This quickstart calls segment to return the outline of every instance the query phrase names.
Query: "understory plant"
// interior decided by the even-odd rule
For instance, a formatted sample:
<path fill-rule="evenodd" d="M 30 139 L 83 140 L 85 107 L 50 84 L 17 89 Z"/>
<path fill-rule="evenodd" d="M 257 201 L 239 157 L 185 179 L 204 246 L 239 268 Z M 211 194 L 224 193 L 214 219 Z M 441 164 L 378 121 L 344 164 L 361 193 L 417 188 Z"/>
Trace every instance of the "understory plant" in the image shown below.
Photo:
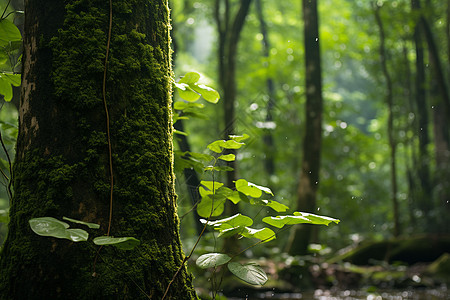
<path fill-rule="evenodd" d="M 250 137 L 246 134 L 229 136 L 227 140 L 222 139 L 214 141 L 207 146 L 207 153 L 186 152 L 178 153 L 176 161 L 180 161 L 184 168 L 195 168 L 211 180 L 202 180 L 198 189 L 201 199 L 196 205 L 197 214 L 201 217 L 200 222 L 205 226 L 185 261 L 191 257 L 200 240 L 208 227 L 217 233 L 219 238 L 235 236 L 256 240 L 253 244 L 236 254 L 212 252 L 201 255 L 196 261 L 197 266 L 204 269 L 212 269 L 214 274 L 219 266 L 226 265 L 229 271 L 241 280 L 254 285 L 264 285 L 268 279 L 267 275 L 261 267 L 253 262 L 245 263 L 239 260 L 239 255 L 253 247 L 276 239 L 277 233 L 285 229 L 289 225 L 303 224 L 328 225 L 332 223 L 338 224 L 340 220 L 328 217 L 302 212 L 295 212 L 287 214 L 289 207 L 273 199 L 274 195 L 270 188 L 253 183 L 242 178 L 235 181 L 232 188 L 217 180 L 219 172 L 228 172 L 234 170 L 225 163 L 236 160 L 235 154 L 225 154 L 232 150 L 237 150 L 245 145 L 244 141 Z M 185 75 L 176 85 L 180 96 L 184 101 L 175 102 L 174 107 L 176 111 L 174 121 L 196 115 L 203 108 L 202 104 L 196 102 L 200 97 L 200 92 L 207 102 L 217 103 L 219 96 L 216 92 L 207 87 L 207 94 L 200 90 L 197 82 L 201 76 L 193 71 Z M 254 219 L 242 213 L 238 213 L 231 216 L 223 216 L 225 205 L 230 200 L 233 206 L 241 202 L 254 206 L 267 207 L 274 211 L 273 215 L 266 216 L 257 224 Z M 213 289 L 212 294 L 214 299 L 219 288 L 212 279 Z M 183 131 L 175 133 L 186 135 Z"/>

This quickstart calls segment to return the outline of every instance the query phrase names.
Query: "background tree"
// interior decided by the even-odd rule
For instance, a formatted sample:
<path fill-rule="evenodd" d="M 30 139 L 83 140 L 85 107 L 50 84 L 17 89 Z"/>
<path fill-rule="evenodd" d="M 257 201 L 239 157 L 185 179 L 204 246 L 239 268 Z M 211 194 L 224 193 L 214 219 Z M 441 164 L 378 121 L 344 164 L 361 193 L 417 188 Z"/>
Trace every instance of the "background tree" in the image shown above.
<path fill-rule="evenodd" d="M 11 205 L 8 237 L 1 252 L 0 299 L 21 299 L 40 298 L 45 299 L 74 298 L 81 299 L 104 298 L 160 299 L 183 259 L 178 231 L 172 164 L 171 86 L 172 82 L 169 39 L 169 10 L 166 1 L 105 2 L 94 1 L 70 1 L 66 4 L 60 1 L 26 1 L 22 93 L 19 113 L 19 133 L 14 171 L 14 195 Z M 43 216 L 69 217 L 100 224 L 100 234 L 119 236 L 132 236 L 142 241 L 138 247 L 127 252 L 109 247 L 98 249 L 87 243 L 74 243 L 64 239 L 46 238 L 35 235 L 28 224 L 30 218 Z M 170 299 L 196 298 L 189 275 L 183 267 L 172 285 L 168 295 Z"/>
<path fill-rule="evenodd" d="M 304 0 L 302 8 L 303 12 L 304 28 L 305 66 L 305 85 L 306 95 L 305 118 L 305 134 L 303 138 L 303 149 L 302 164 L 298 188 L 297 203 L 297 210 L 314 213 L 316 206 L 316 201 L 319 177 L 322 137 L 322 113 L 323 107 L 322 88 L 321 65 L 319 34 L 319 26 L 317 6 L 317 0 L 309 1 Z M 309 226 L 300 226 L 293 229 L 291 235 L 291 239 L 288 246 L 290 254 L 302 254 L 306 253 L 310 241 L 312 228 Z"/>

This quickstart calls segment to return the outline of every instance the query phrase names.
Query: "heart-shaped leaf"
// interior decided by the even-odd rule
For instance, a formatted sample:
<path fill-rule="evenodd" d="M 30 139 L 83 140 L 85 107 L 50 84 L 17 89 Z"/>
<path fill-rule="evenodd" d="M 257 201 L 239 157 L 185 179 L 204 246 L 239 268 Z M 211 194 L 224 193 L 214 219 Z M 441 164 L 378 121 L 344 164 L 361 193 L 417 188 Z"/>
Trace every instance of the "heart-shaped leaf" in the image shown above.
<path fill-rule="evenodd" d="M 267 275 L 260 266 L 253 264 L 243 264 L 232 262 L 228 264 L 228 269 L 236 276 L 242 280 L 248 283 L 255 285 L 264 285 L 268 279 Z"/>
<path fill-rule="evenodd" d="M 198 266 L 203 269 L 214 267 L 225 264 L 231 260 L 231 259 L 232 258 L 225 254 L 217 253 L 206 253 L 208 254 L 201 255 L 196 261 L 197 266 Z"/>

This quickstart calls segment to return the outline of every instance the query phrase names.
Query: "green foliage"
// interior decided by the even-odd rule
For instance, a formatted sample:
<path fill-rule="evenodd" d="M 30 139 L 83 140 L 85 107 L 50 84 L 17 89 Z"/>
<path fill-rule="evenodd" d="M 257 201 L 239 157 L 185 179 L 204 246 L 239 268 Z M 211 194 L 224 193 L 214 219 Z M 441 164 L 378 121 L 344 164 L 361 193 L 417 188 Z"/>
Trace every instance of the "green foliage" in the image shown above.
<path fill-rule="evenodd" d="M 16 59 L 17 56 L 20 50 L 22 38 L 19 30 L 13 22 L 2 16 L 0 20 L 0 95 L 4 96 L 5 101 L 10 101 L 12 98 L 12 86 L 20 86 L 21 76 L 20 74 L 15 74 L 14 72 L 20 59 Z"/>
<path fill-rule="evenodd" d="M 215 268 L 218 266 L 228 263 L 231 259 L 228 255 L 219 253 L 206 253 L 208 254 L 201 255 L 196 261 L 196 263 L 199 267 L 204 269 L 209 268 Z"/>
<path fill-rule="evenodd" d="M 30 227 L 35 233 L 41 236 L 46 236 L 58 238 L 63 239 L 67 239 L 76 242 L 87 241 L 89 234 L 85 231 L 81 229 L 69 229 L 69 225 L 54 218 L 50 217 L 42 217 L 40 218 L 34 218 L 29 220 Z"/>
<path fill-rule="evenodd" d="M 97 237 L 93 239 L 94 244 L 102 246 L 105 245 L 112 245 L 116 247 L 121 250 L 131 250 L 141 243 L 138 239 L 131 237 L 122 237 L 118 238 L 107 236 L 103 236 L 101 237 Z"/>
<path fill-rule="evenodd" d="M 30 227 L 37 235 L 65 239 L 75 242 L 87 241 L 90 235 L 85 230 L 79 229 L 69 229 L 69 224 L 58 220 L 52 217 L 41 217 L 39 218 L 33 218 L 29 220 Z M 112 245 L 121 250 L 132 250 L 141 243 L 138 239 L 131 237 L 119 237 L 119 238 L 108 236 L 101 236 L 93 239 L 93 244 L 101 246 Z M 63 219 L 77 224 L 84 225 L 92 229 L 99 229 L 100 227 L 98 224 L 86 222 L 66 217 L 63 217 Z"/>
<path fill-rule="evenodd" d="M 236 276 L 242 280 L 250 284 L 255 285 L 259 285 L 261 286 L 265 284 L 268 279 L 267 275 L 261 267 L 257 265 L 251 263 L 247 264 L 241 264 L 236 262 L 232 262 L 228 264 L 228 269 Z"/>
<path fill-rule="evenodd" d="M 236 180 L 234 190 L 227 187 L 221 182 L 215 180 L 215 173 L 224 171 L 216 166 L 221 160 L 226 161 L 235 160 L 235 155 L 223 154 L 225 150 L 238 149 L 245 145 L 244 140 L 249 138 L 248 134 L 240 136 L 232 136 L 227 140 L 217 140 L 207 145 L 207 149 L 213 152 L 213 155 L 201 155 L 193 153 L 185 153 L 186 158 L 192 157 L 203 158 L 203 162 L 197 161 L 198 165 L 203 163 L 204 170 L 211 173 L 213 180 L 201 181 L 199 192 L 201 199 L 197 206 L 197 214 L 205 219 L 200 220 L 206 226 L 210 226 L 219 233 L 217 237 L 227 237 L 236 235 L 240 237 L 260 240 L 253 246 L 276 239 L 276 232 L 267 227 L 251 228 L 254 223 L 253 219 L 248 216 L 239 213 L 232 216 L 216 220 L 210 219 L 222 215 L 227 199 L 235 205 L 241 201 L 255 206 L 270 207 L 277 212 L 283 212 L 290 209 L 285 205 L 274 200 L 259 199 L 264 195 L 275 196 L 269 188 L 255 184 L 244 179 Z M 280 229 L 285 226 L 304 223 L 322 225 L 328 225 L 332 222 L 339 223 L 338 219 L 306 213 L 294 212 L 294 215 L 277 216 L 264 218 L 263 222 Z M 262 285 L 268 280 L 265 273 L 260 267 L 253 264 L 243 264 L 232 262 L 228 264 L 229 270 L 239 278 L 251 284 Z M 202 255 L 197 260 L 197 265 L 202 268 L 215 268 L 219 265 L 225 264 L 235 257 L 227 254 L 213 252 Z"/>

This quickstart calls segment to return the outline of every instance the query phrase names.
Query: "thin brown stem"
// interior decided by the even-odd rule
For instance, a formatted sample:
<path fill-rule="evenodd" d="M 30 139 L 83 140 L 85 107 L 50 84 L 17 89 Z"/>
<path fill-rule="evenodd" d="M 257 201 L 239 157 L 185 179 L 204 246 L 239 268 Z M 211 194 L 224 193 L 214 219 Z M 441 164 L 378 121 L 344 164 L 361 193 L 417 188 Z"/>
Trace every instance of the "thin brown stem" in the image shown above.
<path fill-rule="evenodd" d="M 109 162 L 110 180 L 110 203 L 108 227 L 106 236 L 109 236 L 110 234 L 112 220 L 113 202 L 113 194 L 114 178 L 113 171 L 112 154 L 112 150 L 110 132 L 110 121 L 108 108 L 106 98 L 106 83 L 107 69 L 109 54 L 111 37 L 112 25 L 112 0 L 109 0 L 109 19 L 108 36 L 106 50 L 104 69 L 102 89 L 103 101 L 106 117 L 106 125 L 108 145 Z"/>
<path fill-rule="evenodd" d="M 11 176 L 10 180 L 2 170 L 2 175 L 8 180 L 7 191 L 10 198 L 11 200 L 12 196 L 12 192 L 11 188 L 13 176 L 12 163 L 11 159 L 4 143 L 1 131 L 0 132 L 0 142 L 3 149 L 3 151 L 4 151 L 8 161 L 9 166 L 10 178 Z"/>

